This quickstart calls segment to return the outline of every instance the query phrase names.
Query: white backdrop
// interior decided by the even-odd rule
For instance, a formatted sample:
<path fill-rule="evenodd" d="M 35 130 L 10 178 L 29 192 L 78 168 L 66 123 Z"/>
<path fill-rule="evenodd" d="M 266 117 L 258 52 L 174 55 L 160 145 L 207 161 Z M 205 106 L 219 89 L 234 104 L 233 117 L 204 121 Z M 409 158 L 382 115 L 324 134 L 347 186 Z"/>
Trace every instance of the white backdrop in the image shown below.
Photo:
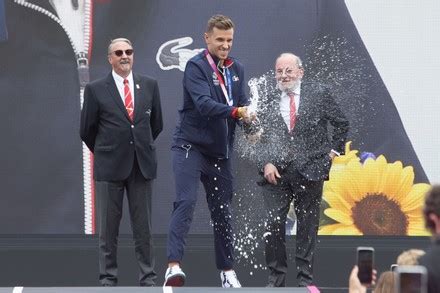
<path fill-rule="evenodd" d="M 405 1 L 399 0 L 371 0 L 367 1 L 351 0 L 346 0 L 347 6 L 360 35 L 398 110 L 405 128 L 421 163 L 431 183 L 440 183 L 440 134 L 439 130 L 440 120 L 440 107 L 439 80 L 440 60 L 439 56 L 440 48 L 440 1 L 436 0 Z"/>

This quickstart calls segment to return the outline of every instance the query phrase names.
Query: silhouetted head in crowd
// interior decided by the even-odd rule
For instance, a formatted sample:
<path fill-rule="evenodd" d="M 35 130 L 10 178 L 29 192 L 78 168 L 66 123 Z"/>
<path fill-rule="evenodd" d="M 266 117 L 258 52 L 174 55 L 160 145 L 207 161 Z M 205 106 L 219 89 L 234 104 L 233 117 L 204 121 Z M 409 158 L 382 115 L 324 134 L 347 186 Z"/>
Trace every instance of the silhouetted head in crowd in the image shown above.
<path fill-rule="evenodd" d="M 425 197 L 425 203 L 423 211 L 424 215 L 426 228 L 435 236 L 438 237 L 440 236 L 440 185 L 434 185 L 428 192 Z"/>
<path fill-rule="evenodd" d="M 391 271 L 386 271 L 381 274 L 378 281 L 373 293 L 395 293 L 395 273 Z"/>
<path fill-rule="evenodd" d="M 425 251 L 418 249 L 411 249 L 403 252 L 399 255 L 397 259 L 397 263 L 399 266 L 406 265 L 406 266 L 411 265 L 418 265 L 419 263 L 419 258 L 424 255 L 425 255 Z"/>

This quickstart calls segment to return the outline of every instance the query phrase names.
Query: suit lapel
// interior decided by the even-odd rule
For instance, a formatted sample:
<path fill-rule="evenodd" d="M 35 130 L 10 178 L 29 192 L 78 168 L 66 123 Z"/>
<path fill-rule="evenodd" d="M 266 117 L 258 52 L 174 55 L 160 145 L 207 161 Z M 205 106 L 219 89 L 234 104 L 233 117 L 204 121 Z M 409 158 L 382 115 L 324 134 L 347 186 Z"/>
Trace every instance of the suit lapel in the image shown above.
<path fill-rule="evenodd" d="M 308 95 L 310 93 L 308 89 L 306 88 L 305 87 L 303 82 L 301 85 L 301 93 L 300 97 L 299 108 L 296 119 L 296 126 L 294 127 L 299 127 L 297 128 L 302 129 L 303 124 L 309 119 L 310 119 L 310 109 L 311 111 L 310 104 L 310 99 Z"/>
<path fill-rule="evenodd" d="M 282 128 L 284 132 L 288 134 L 289 133 L 289 129 L 286 123 L 285 122 L 283 117 L 281 113 L 279 104 L 277 104 L 276 107 L 275 115 L 274 119 L 275 125 L 277 125 Z"/>
<path fill-rule="evenodd" d="M 134 86 L 134 103 L 135 101 L 134 108 L 134 115 L 133 119 L 136 120 L 136 119 L 141 113 L 138 111 L 142 111 L 143 107 L 142 108 L 143 102 L 143 96 L 144 98 L 143 91 L 145 90 L 141 85 L 141 81 L 139 76 L 135 74 L 133 74 Z"/>
<path fill-rule="evenodd" d="M 276 128 L 280 128 L 284 131 L 283 132 L 288 134 L 289 132 L 288 126 L 287 126 L 281 113 L 280 108 L 281 91 L 277 90 L 275 95 L 273 95 L 271 102 L 270 108 L 272 113 L 271 122 Z"/>
<path fill-rule="evenodd" d="M 116 86 L 115 82 L 111 73 L 110 73 L 107 78 L 106 83 L 107 88 L 110 94 L 114 100 L 118 107 L 123 113 L 128 120 L 130 121 L 127 111 L 124 104 L 123 103 L 118 90 Z"/>

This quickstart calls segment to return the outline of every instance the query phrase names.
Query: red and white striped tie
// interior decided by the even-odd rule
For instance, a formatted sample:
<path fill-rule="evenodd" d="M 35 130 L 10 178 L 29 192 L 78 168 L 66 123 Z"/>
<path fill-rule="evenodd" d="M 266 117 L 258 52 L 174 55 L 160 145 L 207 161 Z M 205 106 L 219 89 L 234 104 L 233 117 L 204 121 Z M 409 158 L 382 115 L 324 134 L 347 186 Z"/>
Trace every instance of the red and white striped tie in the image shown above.
<path fill-rule="evenodd" d="M 133 121 L 134 109 L 133 99 L 131 93 L 129 85 L 129 81 L 126 79 L 125 78 L 123 82 L 124 84 L 124 94 L 125 96 L 124 101 L 125 107 L 127 111 L 129 117 L 131 121 Z"/>
<path fill-rule="evenodd" d="M 296 112 L 295 95 L 294 93 L 289 93 L 290 101 L 290 132 L 292 132 L 294 128 L 296 121 Z"/>

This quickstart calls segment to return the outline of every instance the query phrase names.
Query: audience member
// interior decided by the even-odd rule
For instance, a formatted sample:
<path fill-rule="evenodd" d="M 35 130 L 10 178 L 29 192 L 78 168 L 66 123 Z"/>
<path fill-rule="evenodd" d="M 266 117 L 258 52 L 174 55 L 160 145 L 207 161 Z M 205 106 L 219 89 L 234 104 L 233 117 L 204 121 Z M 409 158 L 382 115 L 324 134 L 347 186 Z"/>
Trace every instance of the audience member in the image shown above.
<path fill-rule="evenodd" d="M 425 219 L 425 224 L 427 229 L 430 230 L 433 236 L 433 244 L 426 254 L 419 259 L 419 264 L 425 266 L 428 272 L 428 293 L 440 292 L 440 185 L 434 185 L 426 195 L 424 209 L 423 211 Z"/>
<path fill-rule="evenodd" d="M 395 273 L 391 271 L 386 271 L 381 274 L 378 281 L 373 293 L 395 293 Z"/>
<path fill-rule="evenodd" d="M 425 255 L 425 251 L 418 249 L 411 249 L 403 252 L 398 256 L 397 261 L 397 265 L 401 266 L 404 265 L 408 266 L 413 265 L 419 265 L 419 258 Z"/>
<path fill-rule="evenodd" d="M 367 287 L 369 287 L 369 286 L 365 284 L 361 284 L 361 283 L 358 277 L 358 270 L 359 270 L 357 265 L 355 265 L 352 270 L 349 279 L 349 293 L 363 293 L 367 292 Z M 377 271 L 373 269 L 373 276 L 371 286 L 374 286 L 376 278 L 377 272 Z"/>

